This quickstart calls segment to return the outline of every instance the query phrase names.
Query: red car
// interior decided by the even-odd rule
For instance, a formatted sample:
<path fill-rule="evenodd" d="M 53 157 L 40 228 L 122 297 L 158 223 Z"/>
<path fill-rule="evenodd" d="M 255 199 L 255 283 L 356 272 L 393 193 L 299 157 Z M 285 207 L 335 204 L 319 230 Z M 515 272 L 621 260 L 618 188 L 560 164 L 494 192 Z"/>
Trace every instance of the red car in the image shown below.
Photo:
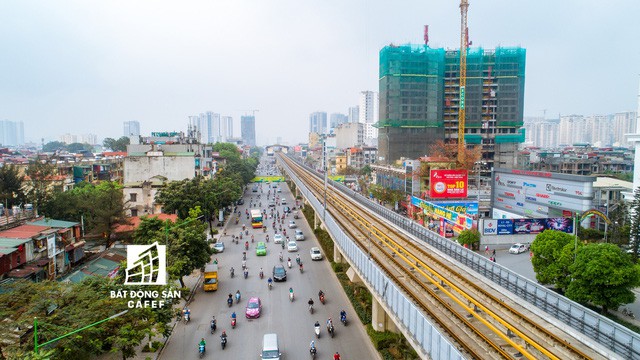
<path fill-rule="evenodd" d="M 261 313 L 261 302 L 259 298 L 257 297 L 251 297 L 248 301 L 245 314 L 247 319 L 254 318 L 259 318 Z"/>

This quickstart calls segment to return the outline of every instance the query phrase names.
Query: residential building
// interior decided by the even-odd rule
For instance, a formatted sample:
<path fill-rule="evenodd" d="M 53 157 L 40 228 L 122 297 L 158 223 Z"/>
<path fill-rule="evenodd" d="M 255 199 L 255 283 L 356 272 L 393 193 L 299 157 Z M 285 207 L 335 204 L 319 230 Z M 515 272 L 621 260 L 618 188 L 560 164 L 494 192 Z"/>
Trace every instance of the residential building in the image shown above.
<path fill-rule="evenodd" d="M 364 138 L 366 143 L 370 144 L 374 142 L 370 139 L 378 139 L 378 129 L 373 125 L 377 124 L 379 116 L 379 97 L 377 92 L 371 91 L 362 91 L 360 95 L 359 108 L 359 122 L 364 124 Z"/>
<path fill-rule="evenodd" d="M 66 144 L 78 143 L 77 135 L 69 134 L 71 133 L 67 133 L 60 136 L 60 141 Z"/>
<path fill-rule="evenodd" d="M 458 111 L 460 103 L 459 74 L 459 50 L 432 49 L 426 45 L 389 45 L 380 51 L 380 119 L 378 123 L 379 157 L 388 164 L 400 158 L 418 158 L 428 153 L 429 145 L 439 140 L 456 143 L 458 139 Z M 526 50 L 520 47 L 504 48 L 499 47 L 493 50 L 470 48 L 467 55 L 467 82 L 464 103 L 466 110 L 464 142 L 469 145 L 481 145 L 483 160 L 490 166 L 513 168 L 516 164 L 517 145 L 525 140 L 523 124 L 525 64 Z"/>
<path fill-rule="evenodd" d="M 25 144 L 24 137 L 24 126 L 23 122 L 17 122 L 5 120 L 0 121 L 0 144 L 3 146 L 16 146 Z"/>
<path fill-rule="evenodd" d="M 327 112 L 315 112 L 310 115 L 309 126 L 309 133 L 327 134 Z"/>
<path fill-rule="evenodd" d="M 336 113 L 331 113 L 329 122 L 331 131 L 335 131 L 336 128 L 341 124 L 347 123 L 348 121 L 348 116 L 344 114 Z"/>
<path fill-rule="evenodd" d="M 586 121 L 582 115 L 565 115 L 560 117 L 558 145 L 561 146 L 571 146 L 577 143 L 582 143 L 584 138 L 584 132 L 586 128 Z"/>
<path fill-rule="evenodd" d="M 247 116 L 241 116 L 241 136 L 243 140 L 244 144 L 252 147 L 256 146 L 256 141 L 255 120 L 255 116 Z"/>
<path fill-rule="evenodd" d="M 347 155 L 344 153 L 336 153 L 335 158 L 335 170 L 334 174 L 339 175 L 344 175 L 344 171 L 346 170 L 347 166 Z"/>
<path fill-rule="evenodd" d="M 140 123 L 137 121 L 125 121 L 123 124 L 124 129 L 123 133 L 125 137 L 139 137 L 140 135 Z"/>
<path fill-rule="evenodd" d="M 370 165 L 376 162 L 377 156 L 377 148 L 373 147 L 361 146 L 363 147 L 351 147 L 346 149 L 347 161 L 347 165 L 357 169 L 361 169 L 367 165 Z"/>
<path fill-rule="evenodd" d="M 360 123 L 345 123 L 340 125 L 335 129 L 336 143 L 336 147 L 339 149 L 343 149 L 356 146 L 361 146 L 364 142 L 364 124 Z"/>
<path fill-rule="evenodd" d="M 359 122 L 359 106 L 355 106 L 353 107 L 349 107 L 348 112 L 348 122 L 352 123 L 356 123 Z"/>
<path fill-rule="evenodd" d="M 229 142 L 229 140 L 233 138 L 233 117 L 229 116 L 222 116 L 221 119 L 222 119 L 221 124 L 221 142 Z"/>
<path fill-rule="evenodd" d="M 127 156 L 124 163 L 124 199 L 127 203 L 129 209 L 128 213 L 132 216 L 141 216 L 160 212 L 161 204 L 155 204 L 155 197 L 159 189 L 167 182 L 191 179 L 198 175 L 209 177 L 213 175 L 215 170 L 214 155 L 211 146 L 197 142 L 196 138 L 197 132 L 191 130 L 190 135 L 174 132 L 156 132 L 145 138 L 141 144 L 132 144 L 127 146 Z"/>
<path fill-rule="evenodd" d="M 626 139 L 625 134 L 630 134 L 636 132 L 636 121 L 637 113 L 633 111 L 623 112 L 614 114 L 613 123 L 613 146 L 631 147 L 631 143 Z"/>
<path fill-rule="evenodd" d="M 546 121 L 544 118 L 525 118 L 524 126 L 523 126 L 526 135 L 525 144 L 528 146 L 547 148 L 553 148 L 558 145 L 559 119 L 555 120 L 551 119 Z"/>
<path fill-rule="evenodd" d="M 78 138 L 78 142 L 86 144 L 94 145 L 98 144 L 97 137 L 97 135 L 93 134 L 81 134 Z"/>

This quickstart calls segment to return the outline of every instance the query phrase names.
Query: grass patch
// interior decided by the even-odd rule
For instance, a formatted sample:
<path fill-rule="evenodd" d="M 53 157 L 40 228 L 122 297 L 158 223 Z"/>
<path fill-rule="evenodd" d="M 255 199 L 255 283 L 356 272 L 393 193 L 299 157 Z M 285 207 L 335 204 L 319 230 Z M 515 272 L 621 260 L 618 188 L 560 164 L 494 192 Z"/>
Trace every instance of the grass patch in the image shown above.
<path fill-rule="evenodd" d="M 374 330 L 371 324 L 368 324 L 366 330 L 371 339 L 374 346 L 381 354 L 384 360 L 417 359 L 420 357 L 413 349 L 406 340 L 403 335 L 387 331 L 383 332 L 379 332 Z"/>

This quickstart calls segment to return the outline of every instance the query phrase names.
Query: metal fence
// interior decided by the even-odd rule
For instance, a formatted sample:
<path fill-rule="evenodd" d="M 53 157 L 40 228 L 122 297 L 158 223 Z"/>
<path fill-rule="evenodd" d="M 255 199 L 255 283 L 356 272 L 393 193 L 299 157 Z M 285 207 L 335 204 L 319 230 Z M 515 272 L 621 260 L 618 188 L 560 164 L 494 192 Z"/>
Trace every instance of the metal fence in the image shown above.
<path fill-rule="evenodd" d="M 340 249 L 343 256 L 347 258 L 362 279 L 384 304 L 387 309 L 392 312 L 390 316 L 395 317 L 396 323 L 406 331 L 413 339 L 415 344 L 422 346 L 418 350 L 434 359 L 464 359 L 457 349 L 438 331 L 428 319 L 417 307 L 384 273 L 341 229 L 330 215 L 326 213 L 324 222 L 327 229 Z M 320 217 L 323 213 L 323 205 L 310 192 L 306 186 L 285 165 L 298 189 L 307 199 Z"/>
<path fill-rule="evenodd" d="M 362 205 L 433 247 L 472 269 L 489 280 L 505 288 L 514 293 L 524 300 L 540 309 L 608 349 L 627 359 L 640 359 L 640 335 L 589 309 L 559 294 L 489 260 L 485 257 L 467 249 L 425 228 L 419 224 L 386 208 L 355 192 L 344 185 L 329 180 L 331 186 L 351 196 Z M 303 165 L 306 168 L 315 173 L 313 169 Z"/>

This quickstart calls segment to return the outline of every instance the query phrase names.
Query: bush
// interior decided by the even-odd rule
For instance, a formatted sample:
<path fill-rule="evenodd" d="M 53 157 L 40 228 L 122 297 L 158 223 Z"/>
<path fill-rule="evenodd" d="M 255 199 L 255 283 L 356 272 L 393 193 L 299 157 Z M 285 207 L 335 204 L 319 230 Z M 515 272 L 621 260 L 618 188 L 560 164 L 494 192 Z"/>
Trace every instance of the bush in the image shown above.
<path fill-rule="evenodd" d="M 420 357 L 417 354 L 406 340 L 402 334 L 398 334 L 387 331 L 383 332 L 378 332 L 374 330 L 371 324 L 367 324 L 367 332 L 371 339 L 374 346 L 381 354 L 383 358 L 392 360 L 399 359 L 416 359 Z"/>
<path fill-rule="evenodd" d="M 480 233 L 475 228 L 470 230 L 463 230 L 457 239 L 461 245 L 468 245 L 469 248 L 473 250 L 478 250 L 479 246 L 480 238 Z"/>

